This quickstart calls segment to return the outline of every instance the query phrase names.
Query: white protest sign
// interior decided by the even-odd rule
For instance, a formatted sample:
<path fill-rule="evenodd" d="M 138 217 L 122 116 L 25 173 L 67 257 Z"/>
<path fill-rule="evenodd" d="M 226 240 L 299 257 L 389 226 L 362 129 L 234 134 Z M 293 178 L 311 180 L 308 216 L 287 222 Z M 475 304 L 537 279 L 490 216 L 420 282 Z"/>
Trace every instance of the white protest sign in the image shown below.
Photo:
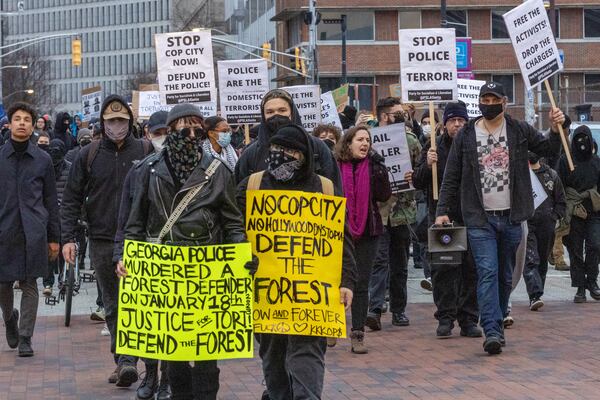
<path fill-rule="evenodd" d="M 310 132 L 321 122 L 320 88 L 319 85 L 300 85 L 280 88 L 290 94 L 292 97 L 300 115 L 304 129 Z"/>
<path fill-rule="evenodd" d="M 542 0 L 530 0 L 507 12 L 503 16 L 523 77 L 527 89 L 532 88 L 563 69 L 563 67 L 548 17 Z"/>
<path fill-rule="evenodd" d="M 158 73 L 159 89 L 161 97 L 161 103 L 167 105 L 175 105 L 181 103 L 216 103 L 216 93 L 211 36 L 210 30 L 202 30 L 198 31 L 156 34 L 155 39 Z"/>
<path fill-rule="evenodd" d="M 457 77 L 456 56 L 456 41 L 454 29 L 399 29 L 399 36 L 402 102 L 427 102 L 432 101 L 443 102 L 456 100 L 457 94 L 456 81 Z"/>
<path fill-rule="evenodd" d="M 404 178 L 405 173 L 412 170 L 412 168 L 404 124 L 392 124 L 371 129 L 372 145 L 374 150 L 378 152 L 384 157 L 386 166 L 389 172 L 392 191 L 394 193 L 414 189 Z"/>
<path fill-rule="evenodd" d="M 81 94 L 82 102 L 82 112 L 84 116 L 84 121 L 88 122 L 93 118 L 99 118 L 101 109 L 102 101 L 102 87 L 98 86 L 89 88 L 82 90 Z"/>
<path fill-rule="evenodd" d="M 216 103 L 205 103 L 193 104 L 198 107 L 203 117 L 206 118 L 217 115 L 217 107 Z"/>
<path fill-rule="evenodd" d="M 260 107 L 263 96 L 269 89 L 268 66 L 266 60 L 259 59 L 255 60 L 240 60 L 218 61 L 218 69 L 221 115 L 229 124 L 252 124 L 261 122 L 261 111 Z"/>
<path fill-rule="evenodd" d="M 477 117 L 481 115 L 481 111 L 479 109 L 479 93 L 482 86 L 485 85 L 486 81 L 477 80 L 457 79 L 458 96 L 458 100 L 463 101 L 466 105 L 469 118 Z"/>
<path fill-rule="evenodd" d="M 138 118 L 143 119 L 147 119 L 154 113 L 158 111 L 169 111 L 174 106 L 163 105 L 161 104 L 159 91 L 139 91 L 138 110 Z"/>
<path fill-rule="evenodd" d="M 341 129 L 343 129 L 337 110 L 336 104 L 331 91 L 321 94 L 321 116 L 322 120 L 321 123 L 333 125 Z"/>
<path fill-rule="evenodd" d="M 532 187 L 532 193 L 534 204 L 534 209 L 536 209 L 546 200 L 548 196 L 542 184 L 535 173 L 530 169 L 530 176 Z"/>

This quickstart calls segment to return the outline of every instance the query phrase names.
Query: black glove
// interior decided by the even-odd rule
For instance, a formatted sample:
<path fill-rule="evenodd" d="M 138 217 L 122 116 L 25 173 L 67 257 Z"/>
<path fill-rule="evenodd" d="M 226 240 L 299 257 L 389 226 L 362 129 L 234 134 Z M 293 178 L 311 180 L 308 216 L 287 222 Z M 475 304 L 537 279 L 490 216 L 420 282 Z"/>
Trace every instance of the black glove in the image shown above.
<path fill-rule="evenodd" d="M 244 266 L 249 272 L 252 275 L 254 275 L 258 269 L 259 264 L 259 260 L 257 256 L 253 255 L 252 256 L 252 260 L 247 262 Z"/>

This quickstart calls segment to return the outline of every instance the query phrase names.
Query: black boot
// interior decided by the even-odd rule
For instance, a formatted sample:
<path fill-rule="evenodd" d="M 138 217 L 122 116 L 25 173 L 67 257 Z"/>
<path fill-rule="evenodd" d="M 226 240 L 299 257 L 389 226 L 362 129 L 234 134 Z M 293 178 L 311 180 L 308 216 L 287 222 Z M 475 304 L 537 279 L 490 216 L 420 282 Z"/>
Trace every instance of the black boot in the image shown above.
<path fill-rule="evenodd" d="M 17 347 L 19 343 L 18 327 L 19 313 L 17 309 L 13 309 L 11 318 L 9 320 L 5 320 L 6 336 L 7 342 L 9 347 L 13 349 Z"/>
<path fill-rule="evenodd" d="M 145 376 L 137 390 L 136 395 L 138 400 L 146 400 L 153 399 L 158 385 L 158 364 L 150 365 L 146 364 L 146 369 Z"/>
<path fill-rule="evenodd" d="M 578 287 L 576 294 L 574 297 L 574 302 L 577 303 L 582 303 L 586 302 L 586 296 L 585 287 Z"/>
<path fill-rule="evenodd" d="M 21 357 L 31 357 L 35 354 L 31 346 L 31 337 L 21 336 L 19 336 L 18 343 L 18 356 Z"/>
<path fill-rule="evenodd" d="M 157 394 L 157 400 L 170 400 L 171 398 L 171 390 L 166 370 L 165 368 L 161 368 L 161 376 Z M 160 362 L 166 364 L 165 360 Z"/>
<path fill-rule="evenodd" d="M 593 282 L 595 283 L 589 284 L 588 283 L 587 288 L 590 293 L 590 296 L 595 300 L 600 300 L 600 288 L 597 283 L 598 282 Z"/>

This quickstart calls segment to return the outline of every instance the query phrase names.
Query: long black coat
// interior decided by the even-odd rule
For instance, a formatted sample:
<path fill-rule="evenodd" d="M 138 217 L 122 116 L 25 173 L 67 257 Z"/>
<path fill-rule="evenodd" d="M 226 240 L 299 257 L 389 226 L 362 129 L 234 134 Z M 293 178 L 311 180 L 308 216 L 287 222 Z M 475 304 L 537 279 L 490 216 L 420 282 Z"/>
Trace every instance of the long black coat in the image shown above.
<path fill-rule="evenodd" d="M 58 243 L 60 238 L 60 222 L 53 164 L 49 155 L 30 143 L 22 155 L 17 154 L 10 141 L 0 148 L 0 181 L 2 185 L 0 196 L 0 283 L 41 277 L 47 274 L 48 256 L 48 242 Z"/>

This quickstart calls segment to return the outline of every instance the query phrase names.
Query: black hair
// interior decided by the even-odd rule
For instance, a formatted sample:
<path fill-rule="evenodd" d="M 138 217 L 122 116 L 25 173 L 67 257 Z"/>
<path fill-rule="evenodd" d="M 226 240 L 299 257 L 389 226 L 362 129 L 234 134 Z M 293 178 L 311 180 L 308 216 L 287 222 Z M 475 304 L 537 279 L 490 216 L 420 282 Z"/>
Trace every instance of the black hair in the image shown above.
<path fill-rule="evenodd" d="M 218 116 L 212 116 L 207 118 L 206 118 L 204 122 L 204 127 L 206 131 L 213 130 L 215 130 L 218 124 L 222 122 L 226 122 L 226 119 L 223 118 Z"/>
<path fill-rule="evenodd" d="M 9 108 L 7 112 L 9 123 L 12 122 L 12 118 L 14 114 L 18 111 L 23 111 L 30 114 L 32 121 L 33 125 L 37 121 L 37 117 L 36 112 L 33 107 L 33 106 L 27 103 L 23 102 L 19 102 L 15 103 Z"/>
<path fill-rule="evenodd" d="M 377 103 L 376 108 L 377 119 L 381 121 L 381 115 L 386 112 L 392 107 L 396 105 L 401 105 L 402 103 L 399 97 L 386 97 L 386 98 L 379 99 Z"/>

